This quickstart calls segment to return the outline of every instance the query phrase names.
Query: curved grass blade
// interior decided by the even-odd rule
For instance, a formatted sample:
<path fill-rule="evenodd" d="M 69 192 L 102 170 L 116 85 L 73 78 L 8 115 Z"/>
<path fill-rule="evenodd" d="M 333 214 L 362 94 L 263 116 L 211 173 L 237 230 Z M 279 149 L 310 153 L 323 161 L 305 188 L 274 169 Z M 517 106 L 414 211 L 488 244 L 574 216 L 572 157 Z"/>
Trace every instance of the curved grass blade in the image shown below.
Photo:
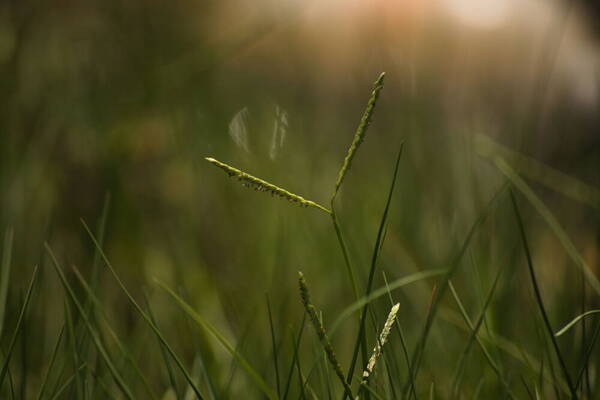
<path fill-rule="evenodd" d="M 133 394 L 113 363 L 109 355 L 102 342 L 98 333 L 92 324 L 82 305 L 76 297 L 72 287 L 68 282 L 60 265 L 48 243 L 45 243 L 46 250 L 50 257 L 55 270 L 68 296 L 79 312 L 101 357 L 107 366 L 117 385 L 121 390 L 127 399 L 133 400 L 134 398 Z"/>
<path fill-rule="evenodd" d="M 448 283 L 458 268 L 463 257 L 470 244 L 471 241 L 494 207 L 497 203 L 508 186 L 504 183 L 500 188 L 492 197 L 472 225 L 461 247 L 452 260 L 448 269 L 444 277 L 437 293 L 432 300 L 431 306 L 427 316 L 426 322 L 413 355 L 411 363 L 413 367 L 414 379 L 417 376 L 430 330 L 436 315 L 438 307 L 448 287 Z M 406 396 L 410 388 L 410 384 L 406 383 L 403 392 Z"/>
<path fill-rule="evenodd" d="M 87 283 L 80 271 L 73 265 L 72 270 L 93 304 L 95 309 L 100 311 L 100 313 L 105 322 L 105 327 L 120 351 L 125 357 L 132 367 L 142 382 L 143 385 L 149 396 L 153 399 L 157 398 L 151 388 L 149 383 L 139 367 L 132 354 L 126 348 L 108 322 L 108 317 L 101 302 L 94 293 L 91 285 Z"/>
<path fill-rule="evenodd" d="M 55 363 L 59 348 L 62 341 L 63 335 L 65 331 L 65 325 L 63 324 L 53 351 L 50 362 L 46 371 L 36 399 L 41 400 L 49 378 L 50 374 L 53 369 L 54 363 Z"/>
<path fill-rule="evenodd" d="M 287 378 L 283 398 L 283 400 L 287 400 L 288 395 L 293 374 L 295 363 L 299 353 L 299 349 L 304 330 L 306 319 L 306 313 L 303 313 L 303 316 L 300 328 L 300 331 L 297 338 L 293 341 L 294 345 L 294 351 Z M 294 339 L 293 331 L 292 333 L 292 338 Z"/>
<path fill-rule="evenodd" d="M 157 280 L 157 284 L 173 298 L 177 304 L 193 321 L 219 341 L 224 348 L 237 360 L 240 365 L 254 382 L 268 398 L 273 400 L 277 399 L 277 395 L 266 383 L 260 376 L 250 365 L 241 354 L 238 353 L 222 334 L 207 321 L 194 310 L 179 296 L 171 289 L 163 283 Z"/>
<path fill-rule="evenodd" d="M 127 298 L 134 308 L 153 331 L 157 337 L 165 347 L 173 359 L 184 376 L 186 380 L 193 390 L 198 399 L 202 400 L 203 397 L 186 368 L 185 367 L 182 362 L 172 349 L 158 328 L 135 300 L 123 283 L 93 234 L 83 219 L 80 220 L 80 221 L 96 247 L 104 262 L 112 274 L 118 285 L 125 294 Z"/>
<path fill-rule="evenodd" d="M 485 318 L 486 313 L 489 306 L 502 273 L 500 269 L 494 281 L 487 297 L 480 313 L 480 315 L 474 326 L 470 326 L 471 330 L 467 343 L 460 357 L 458 365 L 456 369 L 452 386 L 452 392 L 456 397 L 458 394 L 460 382 L 460 377 L 465 368 L 465 364 L 468 358 L 469 353 L 474 342 L 478 340 L 478 332 Z M 510 397 L 515 398 L 499 372 L 497 367 L 494 362 L 492 367 L 497 374 Z M 456 292 L 450 281 L 449 286 L 452 292 L 456 295 Z"/>
<path fill-rule="evenodd" d="M 271 340 L 272 344 L 273 358 L 274 367 L 276 379 L 277 397 L 281 399 L 280 377 L 279 373 L 278 352 L 272 315 L 270 300 L 268 294 L 266 294 L 266 299 L 268 314 L 269 323 Z"/>
<path fill-rule="evenodd" d="M 596 309 L 594 310 L 590 310 L 576 317 L 556 333 L 555 336 L 558 337 L 562 335 L 568 331 L 575 325 L 580 321 L 581 321 L 586 317 L 599 313 L 600 313 L 600 309 Z"/>
<path fill-rule="evenodd" d="M 541 296 L 541 292 L 538 284 L 529 247 L 524 228 L 524 226 L 515 197 L 511 190 L 510 196 L 518 226 L 526 257 L 529 273 L 534 291 L 539 310 L 541 312 L 545 327 L 550 337 L 552 344 L 571 394 L 574 399 L 578 399 L 577 392 L 569 374 L 563 357 L 555 337 Z"/>
<path fill-rule="evenodd" d="M 28 307 L 35 285 L 38 274 L 38 269 L 37 265 L 34 269 L 32 277 L 26 293 L 24 301 L 21 307 L 15 329 L 7 350 L 3 364 L 0 370 L 0 388 L 2 388 L 5 376 L 8 370 L 8 367 L 14 348 L 16 342 L 23 325 L 24 318 L 27 311 Z"/>
<path fill-rule="evenodd" d="M 501 158 L 496 158 L 495 163 L 497 167 L 526 198 L 530 203 L 538 212 L 550 227 L 557 237 L 565 249 L 568 254 L 578 267 L 582 269 L 589 284 L 595 290 L 596 294 L 600 295 L 600 282 L 578 251 L 560 224 L 548 208 L 523 179 Z"/>
<path fill-rule="evenodd" d="M 372 291 L 368 296 L 364 296 L 345 308 L 333 322 L 327 332 L 330 337 L 338 330 L 341 324 L 353 314 L 361 310 L 365 305 L 387 294 L 388 292 L 419 281 L 444 274 L 447 270 L 440 269 L 417 272 L 391 282 L 386 286 Z"/>
<path fill-rule="evenodd" d="M 383 213 L 381 217 L 377 234 L 372 255 L 366 290 L 366 296 L 369 295 L 372 289 L 377 262 L 380 252 L 386 224 L 388 218 L 391 202 L 393 196 L 404 146 L 404 142 L 402 142 L 398 151 L 394 166 L 393 173 L 385 205 Z M 352 359 L 346 380 L 349 386 L 352 382 L 355 368 L 358 356 L 359 349 L 362 349 L 363 359 L 366 363 L 367 356 L 366 351 L 366 323 L 367 313 L 369 309 L 369 303 L 365 303 L 361 314 L 359 332 L 355 344 Z"/>

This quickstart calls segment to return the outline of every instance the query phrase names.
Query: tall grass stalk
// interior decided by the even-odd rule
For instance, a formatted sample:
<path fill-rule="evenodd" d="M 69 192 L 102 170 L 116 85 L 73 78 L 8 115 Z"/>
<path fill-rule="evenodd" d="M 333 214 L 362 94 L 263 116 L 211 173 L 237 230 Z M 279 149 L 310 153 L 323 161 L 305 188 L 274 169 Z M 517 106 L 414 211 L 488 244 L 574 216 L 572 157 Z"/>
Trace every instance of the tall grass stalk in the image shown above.
<path fill-rule="evenodd" d="M 353 397 L 352 391 L 349 385 L 346 381 L 341 367 L 334 350 L 323 326 L 311 301 L 309 291 L 303 274 L 299 271 L 299 290 L 302 303 L 320 341 L 324 349 L 328 359 L 336 375 L 339 379 L 347 396 Z"/>

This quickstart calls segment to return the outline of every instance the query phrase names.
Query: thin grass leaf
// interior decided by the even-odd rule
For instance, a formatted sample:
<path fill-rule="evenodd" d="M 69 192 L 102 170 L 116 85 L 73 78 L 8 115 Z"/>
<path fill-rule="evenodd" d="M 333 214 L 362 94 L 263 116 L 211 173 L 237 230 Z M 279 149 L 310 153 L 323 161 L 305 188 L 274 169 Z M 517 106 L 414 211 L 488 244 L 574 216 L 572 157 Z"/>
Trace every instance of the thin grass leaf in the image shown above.
<path fill-rule="evenodd" d="M 311 302 L 309 290 L 303 275 L 300 271 L 298 281 L 301 300 L 318 337 L 324 349 L 328 359 L 335 373 L 339 379 L 344 389 L 346 395 L 353 399 L 352 389 L 346 381 L 340 364 L 337 358 L 336 354 L 326 333 L 322 323 L 318 316 L 315 308 Z"/>
<path fill-rule="evenodd" d="M 5 233 L 2 254 L 2 262 L 0 268 L 0 339 L 2 338 L 4 323 L 7 298 L 10 278 L 12 253 L 14 234 L 12 228 L 7 228 Z"/>
<path fill-rule="evenodd" d="M 331 211 L 325 207 L 315 202 L 306 199 L 300 196 L 252 175 L 210 157 L 206 157 L 205 160 L 226 172 L 231 177 L 235 177 L 245 186 L 250 187 L 258 191 L 267 192 L 280 197 L 304 207 L 313 207 L 331 215 Z"/>
<path fill-rule="evenodd" d="M 24 319 L 26 314 L 31 297 L 34 290 L 35 285 L 38 274 L 38 269 L 37 265 L 34 269 L 32 277 L 26 293 L 25 298 L 21 307 L 16 325 L 6 353 L 4 361 L 1 369 L 0 370 L 0 388 L 2 388 L 5 377 L 8 370 L 8 366 L 14 349 L 15 344 L 23 326 Z"/>
<path fill-rule="evenodd" d="M 440 269 L 433 269 L 414 273 L 398 279 L 385 286 L 372 291 L 368 296 L 364 296 L 359 299 L 344 309 L 334 321 L 331 325 L 327 332 L 328 336 L 332 337 L 337 331 L 343 322 L 353 315 L 355 313 L 363 309 L 364 306 L 385 295 L 389 292 L 416 282 L 442 275 L 447 272 L 446 270 Z"/>
<path fill-rule="evenodd" d="M 82 287 L 87 293 L 89 300 L 93 302 L 95 309 L 99 311 L 105 323 L 104 325 L 120 352 L 124 356 L 140 379 L 148 395 L 153 399 L 157 398 L 154 392 L 153 392 L 147 379 L 144 375 L 136 362 L 135 358 L 119 338 L 108 322 L 108 317 L 101 302 L 94 293 L 91 285 L 87 283 L 80 271 L 73 265 L 72 270 Z"/>
<path fill-rule="evenodd" d="M 353 139 L 338 175 L 336 182 L 334 191 L 331 202 L 333 202 L 345 177 L 347 172 L 350 168 L 355 155 L 363 140 L 370 124 L 380 92 L 383 88 L 384 84 L 385 73 L 381 73 L 377 80 L 375 81 L 371 95 L 356 131 Z"/>
<path fill-rule="evenodd" d="M 159 339 L 158 342 L 161 354 L 168 376 L 170 384 L 177 398 L 180 398 L 180 394 L 174 372 L 172 368 L 171 363 L 169 359 L 168 352 L 165 347 Z M 146 294 L 144 294 L 144 301 L 147 311 L 149 317 L 152 323 L 158 328 L 158 325 Z"/>
<path fill-rule="evenodd" d="M 475 325 L 472 329 L 464 349 L 459 359 L 459 362 L 457 366 L 452 386 L 453 387 L 452 392 L 455 396 L 458 395 L 461 374 L 464 370 L 466 361 L 467 361 L 470 350 L 473 344 L 478 338 L 478 332 L 485 318 L 486 313 L 494 294 L 502 272 L 502 269 L 497 274 L 480 313 L 480 315 Z M 494 370 L 499 376 L 511 398 L 514 398 L 510 390 L 504 381 L 496 367 Z M 451 291 L 455 294 L 457 293 L 452 286 Z M 452 285 L 450 281 L 448 285 Z"/>
<path fill-rule="evenodd" d="M 549 209 L 522 178 L 501 158 L 496 158 L 495 163 L 497 167 L 524 196 L 542 217 L 550 227 L 568 254 L 578 267 L 582 269 L 589 284 L 593 288 L 597 295 L 600 295 L 600 282 L 578 251 L 558 221 Z"/>
<path fill-rule="evenodd" d="M 599 313 L 600 313 L 600 309 L 596 309 L 594 310 L 590 310 L 576 317 L 556 333 L 555 336 L 558 337 L 562 335 L 568 331 L 580 321 L 581 321 L 586 317 Z"/>
<path fill-rule="evenodd" d="M 594 331 L 592 338 L 587 347 L 586 356 L 582 365 L 579 370 L 577 377 L 576 384 L 576 388 L 579 388 L 583 381 L 584 373 L 587 369 L 588 364 L 590 359 L 594 353 L 593 352 L 594 347 L 596 343 L 600 337 L 600 322 L 598 322 Z"/>
<path fill-rule="evenodd" d="M 545 186 L 550 189 L 562 194 L 567 197 L 592 207 L 597 210 L 600 209 L 600 189 L 589 185 L 566 174 L 534 159 L 500 144 L 494 141 L 490 137 L 483 135 L 475 135 L 474 142 L 476 151 L 483 157 L 493 160 L 497 158 L 502 158 L 512 165 L 516 171 L 524 176 Z"/>
<path fill-rule="evenodd" d="M 413 355 L 411 364 L 413 367 L 413 373 L 417 376 L 430 330 L 436 315 L 438 307 L 448 287 L 448 283 L 458 268 L 465 253 L 469 246 L 471 241 L 494 207 L 497 203 L 508 186 L 504 183 L 492 197 L 472 225 L 461 247 L 450 263 L 450 267 L 447 271 L 440 285 L 437 295 L 433 298 L 431 306 L 427 316 L 426 322 Z M 403 392 L 406 395 L 411 384 L 406 383 Z"/>
<path fill-rule="evenodd" d="M 280 378 L 279 373 L 278 352 L 275 335 L 275 333 L 272 315 L 270 302 L 268 294 L 266 294 L 266 298 L 268 314 L 269 322 L 270 333 L 272 345 L 274 367 L 276 379 L 277 397 L 279 398 L 281 397 Z"/>
<path fill-rule="evenodd" d="M 365 296 L 369 296 L 372 289 L 377 262 L 380 253 L 382 241 L 393 196 L 404 146 L 404 142 L 401 142 L 394 165 L 393 173 L 384 209 L 381 217 L 377 234 L 372 255 Z M 369 307 L 369 303 L 365 303 L 361 314 L 359 330 L 355 344 L 352 359 L 346 380 L 349 386 L 351 385 L 360 347 L 362 350 L 364 362 L 367 358 L 366 349 L 366 333 L 365 329 L 367 314 Z"/>
<path fill-rule="evenodd" d="M 84 363 L 78 368 L 76 370 L 55 393 L 51 398 L 51 400 L 55 400 L 59 399 L 62 394 L 68 389 L 75 379 L 75 375 L 80 372 L 84 370 L 87 366 L 88 365 Z"/>
<path fill-rule="evenodd" d="M 529 273 L 534 291 L 537 304 L 543 319 L 546 330 L 549 335 L 563 374 L 572 396 L 574 399 L 578 399 L 577 392 L 569 374 L 563 357 L 553 332 L 549 318 L 542 300 L 541 293 L 537 280 L 529 247 L 523 223 L 515 197 L 512 191 L 510 191 L 510 196 L 518 226 L 526 257 Z"/>
<path fill-rule="evenodd" d="M 66 321 L 67 331 L 67 341 L 69 346 L 71 359 L 73 368 L 75 371 L 75 389 L 77 392 L 77 398 L 80 399 L 83 397 L 83 380 L 81 376 L 81 372 L 77 369 L 82 363 L 79 358 L 80 352 L 79 354 L 77 343 L 77 337 L 75 333 L 75 329 L 71 310 L 68 297 L 64 301 L 64 313 Z"/>
<path fill-rule="evenodd" d="M 171 296 L 182 310 L 199 326 L 213 336 L 238 362 L 244 371 L 248 374 L 251 379 L 266 396 L 270 399 L 276 399 L 277 395 L 273 391 L 260 376 L 250 365 L 242 355 L 238 352 L 235 349 L 223 335 L 207 321 L 193 309 L 171 289 L 163 283 L 157 280 L 157 284 Z"/>
<path fill-rule="evenodd" d="M 298 357 L 300 344 L 304 330 L 306 319 L 306 313 L 303 313 L 303 316 L 298 336 L 294 341 L 294 336 L 292 331 L 292 337 L 294 345 L 294 351 L 291 363 L 288 370 L 288 374 L 284 391 L 283 400 L 287 400 L 288 395 L 291 385 L 291 381 L 295 365 L 296 359 Z"/>
<path fill-rule="evenodd" d="M 68 296 L 79 312 L 101 357 L 108 367 L 111 374 L 117 385 L 121 390 L 127 399 L 135 399 L 129 387 L 113 363 L 109 355 L 102 342 L 98 333 L 92 324 L 82 305 L 76 297 L 72 287 L 68 282 L 60 265 L 54 253 L 48 243 L 45 243 L 46 250 L 50 257 L 55 270 Z"/>
<path fill-rule="evenodd" d="M 51 359 L 41 384 L 38 394 L 36 398 L 37 400 L 41 400 L 49 378 L 51 372 L 52 372 L 62 340 L 65 330 L 65 325 L 63 324 L 57 340 L 52 354 Z"/>
<path fill-rule="evenodd" d="M 130 303 L 152 330 L 167 350 L 184 376 L 189 385 L 192 387 L 197 397 L 202 400 L 204 399 L 189 373 L 179 358 L 172 349 L 156 325 L 152 323 L 150 317 L 146 314 L 127 289 L 123 283 L 93 234 L 83 219 L 81 222 L 100 254 L 104 262 L 110 271 L 118 285 L 125 294 Z"/>

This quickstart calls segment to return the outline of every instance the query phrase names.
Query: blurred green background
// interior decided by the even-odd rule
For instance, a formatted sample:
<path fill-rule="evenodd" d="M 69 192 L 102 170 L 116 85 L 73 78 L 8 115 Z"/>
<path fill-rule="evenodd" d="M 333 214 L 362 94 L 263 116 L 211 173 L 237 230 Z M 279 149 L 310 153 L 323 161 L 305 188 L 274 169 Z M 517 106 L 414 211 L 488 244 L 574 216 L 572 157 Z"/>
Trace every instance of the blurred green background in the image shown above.
<path fill-rule="evenodd" d="M 94 247 L 79 221 L 81 217 L 95 230 L 107 208 L 104 249 L 135 297 L 148 293 L 161 327 L 189 366 L 200 353 L 220 386 L 235 398 L 248 389 L 239 371 L 228 387 L 230 359 L 215 343 L 190 327 L 167 298 L 155 290 L 154 277 L 181 291 L 195 308 L 229 337 L 261 370 L 269 371 L 270 349 L 265 293 L 271 298 L 276 328 L 287 351 L 291 350 L 289 327 L 299 325 L 303 313 L 297 296 L 296 271 L 303 270 L 327 322 L 354 300 L 329 218 L 239 186 L 203 160 L 209 155 L 310 199 L 327 204 L 338 171 L 376 77 L 384 70 L 388 75 L 373 122 L 339 197 L 338 211 L 360 281 L 364 281 L 397 150 L 403 140 L 405 147 L 380 265 L 390 280 L 424 269 L 446 267 L 486 203 L 506 179 L 492 162 L 498 154 L 523 176 L 556 217 L 597 277 L 599 273 L 600 147 L 599 78 L 600 50 L 590 11 L 579 3 L 528 1 L 521 2 L 417 1 L 191 1 L 5 1 L 0 6 L 0 229 L 15 229 L 6 326 L 12 326 L 34 265 L 41 265 L 41 279 L 28 316 L 22 350 L 15 357 L 30 366 L 29 386 L 38 383 L 63 320 L 63 289 L 49 265 L 43 244 L 48 241 L 65 266 L 75 265 L 89 278 L 94 260 Z M 476 237 L 454 283 L 474 313 L 499 269 L 508 268 L 491 309 L 490 324 L 501 334 L 531 346 L 532 355 L 541 347 L 530 315 L 536 313 L 510 203 L 502 201 Z M 557 328 L 581 312 L 581 274 L 541 216 L 521 198 L 530 243 L 547 304 Z M 159 393 L 168 387 L 155 340 L 102 267 L 98 290 L 122 339 L 135 348 Z M 436 327 L 423 380 L 435 378 L 443 388 L 462 347 L 465 333 L 442 319 Z M 427 280 L 396 293 L 401 304 L 400 319 L 413 345 L 422 325 L 434 283 Z M 355 327 L 347 322 L 347 334 L 333 337 L 343 362 L 347 363 Z M 577 334 L 562 341 L 573 364 L 579 355 Z M 599 307 L 598 298 L 588 288 L 585 309 Z M 474 390 L 481 374 L 465 379 L 465 391 Z M 431 355 L 445 353 L 443 362 Z M 378 273 L 376 287 L 384 284 Z"/>

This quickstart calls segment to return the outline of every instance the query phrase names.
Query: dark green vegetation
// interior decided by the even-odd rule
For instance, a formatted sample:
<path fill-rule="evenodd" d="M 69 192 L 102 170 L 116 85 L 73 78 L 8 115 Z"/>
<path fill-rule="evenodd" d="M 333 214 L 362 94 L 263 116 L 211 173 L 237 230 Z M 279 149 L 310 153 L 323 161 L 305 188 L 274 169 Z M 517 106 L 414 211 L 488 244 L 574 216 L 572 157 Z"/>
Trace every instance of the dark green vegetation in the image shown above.
<path fill-rule="evenodd" d="M 304 276 L 300 273 L 300 294 L 292 293 L 293 283 L 281 278 L 262 301 L 252 304 L 261 288 L 259 270 L 233 300 L 252 305 L 237 334 L 206 303 L 206 284 L 189 279 L 190 266 L 178 266 L 176 278 L 166 271 L 154 271 L 163 276 L 131 292 L 103 249 L 111 204 L 108 196 L 94 233 L 83 219 L 81 228 L 91 242 L 91 270 L 86 278 L 76 265 L 60 261 L 51 244 L 45 243 L 42 280 L 37 265 L 25 292 L 20 293 L 9 281 L 15 265 L 12 258 L 14 230 L 5 231 L 0 298 L 3 348 L 0 382 L 3 398 L 23 398 L 37 393 L 37 398 L 225 398 L 229 397 L 304 398 L 488 398 L 493 395 L 502 398 L 592 398 L 597 388 L 599 353 L 595 347 L 600 331 L 600 321 L 586 322 L 600 310 L 588 310 L 588 299 L 600 295 L 598 279 L 554 216 L 529 186 L 499 154 L 493 158 L 500 178 L 493 192 L 473 216 L 470 226 L 449 248 L 449 256 L 428 269 L 414 263 L 412 271 L 396 267 L 392 256 L 382 257 L 391 228 L 390 216 L 397 184 L 405 144 L 400 140 L 392 174 L 376 172 L 390 181 L 367 267 L 361 269 L 361 248 L 369 246 L 369 240 L 349 246 L 335 208 L 337 195 L 367 132 L 384 80 L 380 75 L 334 186 L 330 209 L 212 158 L 206 159 L 249 188 L 270 193 L 307 208 L 304 212 L 322 211 L 333 222 L 329 233 L 337 239 L 340 251 L 327 257 L 318 255 L 324 249 L 311 239 L 316 266 L 308 269 L 320 287 L 319 294 L 333 311 L 322 312 L 312 304 Z M 567 253 L 573 279 L 563 283 L 575 286 L 572 306 L 548 302 L 548 280 L 540 282 L 521 209 L 538 214 Z M 558 333 L 557 315 L 569 314 L 583 313 Z M 499 229 L 517 233 L 506 250 L 496 233 Z M 261 224 L 254 227 L 258 246 L 267 240 Z M 289 246 L 285 236 L 272 250 L 276 260 L 281 247 Z M 270 270 L 263 278 L 272 280 L 289 274 Z M 397 318 L 398 308 L 385 315 L 398 298 L 404 304 Z M 294 297 L 300 297 L 308 317 L 293 304 Z M 62 313 L 48 307 L 57 298 L 63 307 Z M 488 152 L 499 146 L 480 138 Z M 316 336 L 305 333 L 306 322 L 314 326 Z M 241 234 L 230 238 L 233 246 L 243 242 Z M 243 196 L 236 207 L 250 210 Z M 317 224 L 309 229 L 327 231 L 326 227 Z M 344 272 L 348 279 L 333 285 Z M 322 235 L 308 231 L 304 239 Z M 283 174 L 294 184 L 293 174 Z"/>
<path fill-rule="evenodd" d="M 572 110 L 544 102 L 545 72 L 531 86 L 540 92 L 498 100 L 505 87 L 482 78 L 447 95 L 444 79 L 416 64 L 415 81 L 384 55 L 391 53 L 381 43 L 356 44 L 361 66 L 338 65 L 335 73 L 315 80 L 305 64 L 244 57 L 272 31 L 290 58 L 298 57 L 291 32 L 294 19 L 281 26 L 259 26 L 222 46 L 194 30 L 209 24 L 212 4 L 193 12 L 157 5 L 127 7 L 108 1 L 98 6 L 57 12 L 43 7 L 0 9 L 1 110 L 0 165 L 0 399 L 339 399 L 353 397 L 376 399 L 597 399 L 600 395 L 599 150 L 576 133 L 584 129 Z M 472 96 L 481 108 L 455 116 Z M 423 53 L 426 66 L 440 63 L 435 54 Z M 6 52 L 6 31 L 13 32 L 14 50 Z M 373 89 L 369 84 L 383 68 L 389 75 L 378 79 Z"/>

